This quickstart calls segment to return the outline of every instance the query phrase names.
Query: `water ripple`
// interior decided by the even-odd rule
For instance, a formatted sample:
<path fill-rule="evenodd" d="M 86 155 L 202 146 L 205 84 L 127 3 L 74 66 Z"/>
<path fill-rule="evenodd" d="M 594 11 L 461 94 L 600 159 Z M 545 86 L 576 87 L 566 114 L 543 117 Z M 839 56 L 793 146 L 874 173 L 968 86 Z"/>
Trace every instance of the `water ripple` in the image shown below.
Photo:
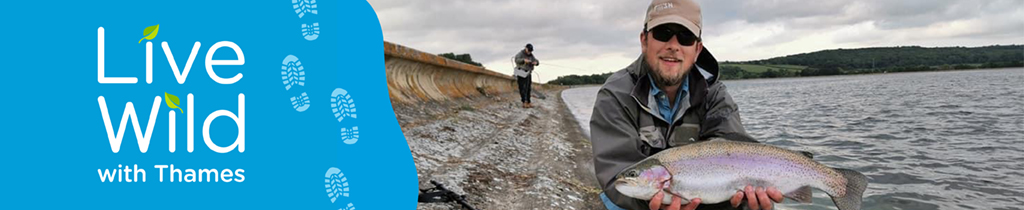
<path fill-rule="evenodd" d="M 726 81 L 727 86 L 740 107 L 745 127 L 756 138 L 777 146 L 815 153 L 816 160 L 830 166 L 851 168 L 867 175 L 871 183 L 865 195 L 864 209 L 1018 209 L 1024 205 L 1024 68 L 991 70 L 888 74 L 852 76 Z M 826 196 L 823 203 L 816 201 L 813 205 L 783 204 L 784 209 L 829 209 L 834 208 Z"/>

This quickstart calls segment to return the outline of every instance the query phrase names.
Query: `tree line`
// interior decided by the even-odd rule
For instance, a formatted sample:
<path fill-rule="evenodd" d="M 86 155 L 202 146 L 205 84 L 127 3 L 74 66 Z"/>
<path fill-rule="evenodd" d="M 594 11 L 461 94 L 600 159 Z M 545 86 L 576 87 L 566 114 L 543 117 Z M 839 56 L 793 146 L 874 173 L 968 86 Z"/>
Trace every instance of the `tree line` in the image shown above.
<path fill-rule="evenodd" d="M 834 49 L 791 55 L 760 60 L 736 62 L 726 61 L 720 64 L 720 76 L 724 79 L 770 78 L 856 74 L 929 71 L 1024 67 L 1024 45 L 995 45 L 980 47 L 935 47 L 905 46 L 850 49 Z M 601 84 L 613 73 L 582 75 L 575 75 L 562 76 L 547 83 L 565 85 Z"/>
<path fill-rule="evenodd" d="M 995 45 L 980 47 L 937 47 L 931 48 L 916 46 L 909 46 L 826 50 L 810 53 L 805 53 L 754 61 L 740 62 L 725 62 L 727 63 L 764 65 L 779 64 L 805 66 L 807 67 L 795 72 L 782 74 L 788 76 L 810 76 L 902 72 L 952 70 L 1016 67 L 1024 67 L 1024 45 Z"/>
<path fill-rule="evenodd" d="M 446 53 L 438 54 L 439 56 L 458 61 L 468 64 L 478 66 L 483 66 L 481 63 L 473 61 L 470 54 L 456 54 L 452 52 L 448 52 L 450 53 Z"/>
<path fill-rule="evenodd" d="M 547 84 L 566 85 L 573 85 L 596 84 L 603 84 L 607 78 L 614 74 L 611 72 L 602 74 L 582 75 L 572 75 L 560 76 L 555 79 L 548 82 Z"/>

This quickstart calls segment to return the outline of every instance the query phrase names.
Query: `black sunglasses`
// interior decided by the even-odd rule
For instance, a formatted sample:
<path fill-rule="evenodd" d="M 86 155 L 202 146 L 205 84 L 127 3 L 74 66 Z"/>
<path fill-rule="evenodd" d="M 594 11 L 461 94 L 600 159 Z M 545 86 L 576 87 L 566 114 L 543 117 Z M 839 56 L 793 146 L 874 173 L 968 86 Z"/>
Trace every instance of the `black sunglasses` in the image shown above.
<path fill-rule="evenodd" d="M 681 27 L 671 27 L 667 24 L 655 27 L 649 31 L 654 39 L 662 42 L 666 42 L 670 41 L 673 36 L 676 36 L 679 44 L 683 46 L 691 46 L 701 39 L 695 35 L 690 31 L 685 28 Z"/>

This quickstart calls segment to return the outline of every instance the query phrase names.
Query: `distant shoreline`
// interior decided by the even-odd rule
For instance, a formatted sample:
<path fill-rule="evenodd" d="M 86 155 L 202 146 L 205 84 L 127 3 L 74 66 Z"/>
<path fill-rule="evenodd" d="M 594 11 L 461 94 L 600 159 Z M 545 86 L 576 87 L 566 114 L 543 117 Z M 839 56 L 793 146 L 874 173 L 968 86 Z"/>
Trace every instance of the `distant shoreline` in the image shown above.
<path fill-rule="evenodd" d="M 916 73 L 943 72 L 960 71 L 979 71 L 994 70 L 1017 69 L 1024 69 L 1024 67 L 1002 67 L 1000 68 L 989 68 L 967 69 L 954 69 L 940 70 L 918 71 L 907 71 L 895 72 L 879 73 L 875 72 L 869 73 L 847 74 L 829 75 L 800 76 L 785 77 L 763 78 L 753 78 L 731 79 L 726 78 L 721 81 L 730 81 L 749 80 L 772 79 L 795 78 L 809 78 L 820 77 L 837 76 L 835 77 L 844 76 L 860 76 L 865 75 L 888 74 L 893 74 Z M 579 87 L 588 86 L 586 85 L 573 85 Z"/>
<path fill-rule="evenodd" d="M 834 49 L 776 57 L 767 59 L 747 61 L 722 61 L 718 63 L 718 76 L 724 80 L 766 78 L 784 78 L 839 75 L 852 75 L 907 72 L 951 71 L 1024 67 L 1024 45 L 993 45 L 980 47 L 928 47 L 912 46 L 880 47 L 849 49 Z M 547 84 L 571 85 L 603 83 L 612 73 L 561 76 L 553 80 Z"/>
<path fill-rule="evenodd" d="M 949 69 L 937 70 L 915 71 L 884 72 L 857 73 L 853 74 L 820 75 L 806 76 L 797 76 L 775 77 L 744 78 L 738 79 L 732 79 L 725 77 L 721 81 L 733 81 L 748 80 L 771 79 L 794 78 L 810 78 L 815 77 L 838 76 L 850 76 L 865 75 L 886 74 L 909 73 L 941 72 L 960 71 L 977 71 L 992 70 L 1011 69 L 1015 68 L 1024 69 L 1024 67 L 1001 67 L 999 68 L 985 68 L 963 69 Z M 559 85 L 570 88 L 578 88 L 592 86 L 598 86 L 603 85 L 603 81 L 602 83 L 578 84 L 566 85 Z M 590 75 L 590 77 L 600 77 L 614 73 L 615 72 L 610 72 L 603 74 L 598 74 Z M 572 76 L 578 76 L 580 75 L 569 75 Z M 586 77 L 588 76 L 579 76 L 581 77 Z M 560 84 L 552 84 L 554 85 L 558 85 Z M 546 84 L 551 84 L 550 82 Z"/>

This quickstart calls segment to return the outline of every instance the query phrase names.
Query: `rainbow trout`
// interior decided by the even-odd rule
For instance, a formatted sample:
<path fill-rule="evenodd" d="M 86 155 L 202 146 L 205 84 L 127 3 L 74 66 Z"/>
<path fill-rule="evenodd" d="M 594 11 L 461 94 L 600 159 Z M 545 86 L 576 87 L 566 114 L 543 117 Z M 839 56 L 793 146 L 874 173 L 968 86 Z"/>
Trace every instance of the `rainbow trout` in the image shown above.
<path fill-rule="evenodd" d="M 847 169 L 831 168 L 814 161 L 800 153 L 760 143 L 740 142 L 716 139 L 668 149 L 651 156 L 623 170 L 616 178 L 614 185 L 619 192 L 627 196 L 648 201 L 660 190 L 682 198 L 684 204 L 695 198 L 701 198 L 703 204 L 726 202 L 738 191 L 749 185 L 757 187 L 774 187 L 784 193 L 784 197 L 803 203 L 810 203 L 812 196 L 811 188 L 817 188 L 827 193 L 832 199 L 839 210 L 853 210 L 860 209 L 863 191 L 867 188 L 867 178 L 861 173 Z M 669 204 L 672 196 L 665 196 L 662 203 Z"/>

